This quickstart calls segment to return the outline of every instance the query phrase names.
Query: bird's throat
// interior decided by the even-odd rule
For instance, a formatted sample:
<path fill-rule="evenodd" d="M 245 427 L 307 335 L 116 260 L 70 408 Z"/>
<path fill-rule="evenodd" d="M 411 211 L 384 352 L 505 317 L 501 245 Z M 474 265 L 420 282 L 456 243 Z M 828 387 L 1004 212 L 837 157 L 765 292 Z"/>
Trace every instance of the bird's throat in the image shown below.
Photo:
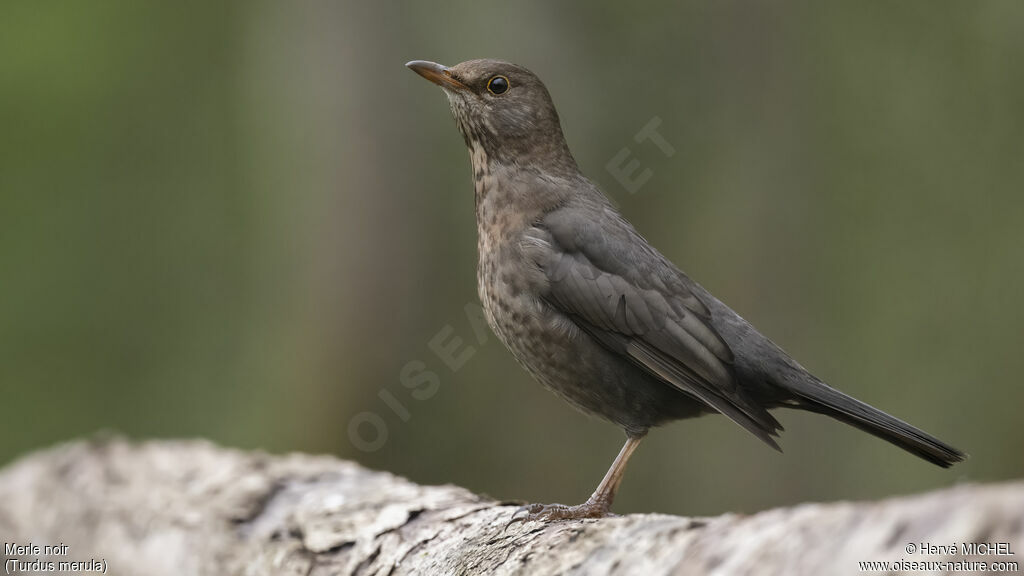
<path fill-rule="evenodd" d="M 480 143 L 467 138 L 467 144 L 469 152 L 473 174 L 476 206 L 479 208 L 482 202 L 490 189 L 495 184 L 490 167 L 490 159 L 486 151 Z"/>

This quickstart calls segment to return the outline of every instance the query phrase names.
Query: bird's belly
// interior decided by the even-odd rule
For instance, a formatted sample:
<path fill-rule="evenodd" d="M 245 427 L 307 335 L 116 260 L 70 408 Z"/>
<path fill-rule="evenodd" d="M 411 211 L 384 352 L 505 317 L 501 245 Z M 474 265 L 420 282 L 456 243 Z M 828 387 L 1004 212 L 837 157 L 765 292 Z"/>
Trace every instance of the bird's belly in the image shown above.
<path fill-rule="evenodd" d="M 482 257 L 478 274 L 478 290 L 488 324 L 521 365 L 540 383 L 583 412 L 599 416 L 619 425 L 630 432 L 639 433 L 670 420 L 697 415 L 703 411 L 701 404 L 648 374 L 626 359 L 608 350 L 576 326 L 571 319 L 548 305 L 540 296 L 539 287 L 530 284 L 529 279 L 512 272 L 522 268 L 508 265 L 508 259 Z"/>

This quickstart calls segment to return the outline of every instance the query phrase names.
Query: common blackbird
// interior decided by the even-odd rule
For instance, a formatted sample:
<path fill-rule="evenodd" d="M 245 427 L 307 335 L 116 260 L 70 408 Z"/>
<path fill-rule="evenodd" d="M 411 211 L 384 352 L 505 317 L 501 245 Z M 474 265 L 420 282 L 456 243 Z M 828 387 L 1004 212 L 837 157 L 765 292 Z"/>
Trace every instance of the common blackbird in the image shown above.
<path fill-rule="evenodd" d="M 469 61 L 450 67 L 427 61 L 411 61 L 406 66 L 442 88 L 471 155 L 478 231 L 478 291 L 489 325 L 516 358 L 539 382 L 579 409 L 621 426 L 628 440 L 594 493 L 585 503 L 574 506 L 536 504 L 522 508 L 514 520 L 544 520 L 607 516 L 629 457 L 650 428 L 675 420 L 718 411 L 776 450 L 780 424 L 768 410 L 781 406 L 821 413 L 866 431 L 943 468 L 964 459 L 965 454 L 923 431 L 826 385 L 660 254 L 624 219 L 598 188 L 580 172 L 564 138 L 558 116 L 547 89 L 531 71 L 508 62 L 486 59 Z"/>

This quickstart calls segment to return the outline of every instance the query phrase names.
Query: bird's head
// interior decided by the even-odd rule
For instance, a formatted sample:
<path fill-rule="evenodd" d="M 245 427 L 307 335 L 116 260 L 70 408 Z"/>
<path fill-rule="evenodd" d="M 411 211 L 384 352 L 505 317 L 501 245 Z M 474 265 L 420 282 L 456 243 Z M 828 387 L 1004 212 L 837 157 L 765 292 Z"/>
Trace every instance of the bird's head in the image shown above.
<path fill-rule="evenodd" d="M 483 59 L 466 61 L 451 67 L 427 61 L 411 61 L 406 66 L 441 87 L 448 96 L 452 112 L 475 162 L 497 162 L 555 170 L 576 171 L 576 164 L 565 142 L 558 115 L 546 87 L 532 72 L 520 66 L 498 60 Z"/>

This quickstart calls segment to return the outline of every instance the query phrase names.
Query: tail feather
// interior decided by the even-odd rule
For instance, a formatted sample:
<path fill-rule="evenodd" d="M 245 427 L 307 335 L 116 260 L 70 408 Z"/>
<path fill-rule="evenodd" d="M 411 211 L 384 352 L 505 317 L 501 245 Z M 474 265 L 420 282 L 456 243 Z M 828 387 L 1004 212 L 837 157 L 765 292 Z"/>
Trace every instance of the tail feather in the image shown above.
<path fill-rule="evenodd" d="M 811 411 L 825 414 L 889 442 L 919 457 L 944 468 L 968 458 L 966 454 L 933 436 L 901 420 L 828 386 L 805 371 L 804 376 L 797 383 L 789 382 L 787 387 L 799 398 L 801 408 Z"/>

